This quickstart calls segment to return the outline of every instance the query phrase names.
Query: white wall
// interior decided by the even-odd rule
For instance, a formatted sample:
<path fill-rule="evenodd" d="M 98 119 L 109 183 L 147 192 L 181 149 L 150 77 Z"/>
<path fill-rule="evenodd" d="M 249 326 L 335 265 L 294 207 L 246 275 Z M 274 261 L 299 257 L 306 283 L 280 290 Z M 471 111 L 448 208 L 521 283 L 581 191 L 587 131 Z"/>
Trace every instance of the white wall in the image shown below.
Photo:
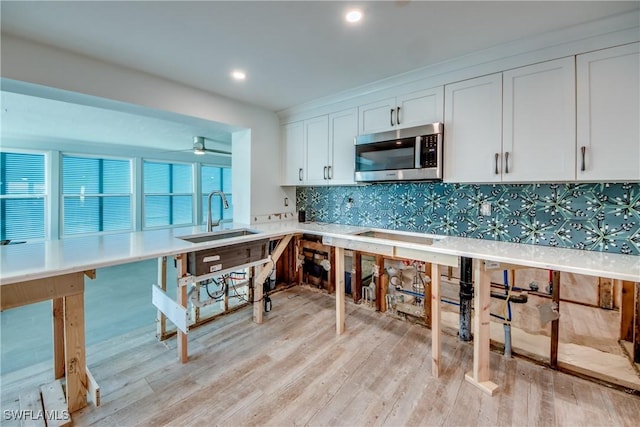
<path fill-rule="evenodd" d="M 278 117 L 274 112 L 190 87 L 145 73 L 140 72 L 22 39 L 2 34 L 1 45 L 1 77 L 44 86 L 42 93 L 47 93 L 46 87 L 50 87 L 200 118 L 236 126 L 239 134 L 232 139 L 242 145 L 233 157 L 234 179 L 234 200 L 241 202 L 235 205 L 234 216 L 237 221 L 249 223 L 254 216 L 284 211 L 283 200 L 285 196 L 295 201 L 295 189 L 282 189 L 279 185 L 280 145 L 280 131 Z M 244 179 L 235 179 L 241 171 L 245 172 Z"/>

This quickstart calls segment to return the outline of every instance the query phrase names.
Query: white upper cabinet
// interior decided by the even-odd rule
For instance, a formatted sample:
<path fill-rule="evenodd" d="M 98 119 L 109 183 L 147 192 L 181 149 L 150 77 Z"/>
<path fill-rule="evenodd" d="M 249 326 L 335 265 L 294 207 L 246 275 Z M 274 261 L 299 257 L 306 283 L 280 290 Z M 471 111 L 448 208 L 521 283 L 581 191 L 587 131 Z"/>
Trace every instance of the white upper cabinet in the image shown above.
<path fill-rule="evenodd" d="M 282 185 L 301 185 L 305 177 L 305 153 L 304 132 L 303 121 L 282 125 L 283 145 L 284 154 L 283 159 L 284 164 L 282 168 Z"/>
<path fill-rule="evenodd" d="M 503 73 L 503 147 L 502 182 L 561 181 L 570 181 L 575 179 L 575 152 L 576 142 L 575 119 L 575 57 L 569 57 L 510 70 Z"/>
<path fill-rule="evenodd" d="M 304 121 L 307 167 L 306 184 L 324 184 L 328 176 L 328 161 L 329 139 L 328 118 L 327 114 L 316 118 Z"/>
<path fill-rule="evenodd" d="M 583 181 L 618 181 L 625 180 L 636 181 L 640 180 L 640 66 L 640 42 L 627 45 L 601 50 L 577 56 L 577 179 Z"/>
<path fill-rule="evenodd" d="M 389 98 L 359 106 L 359 126 L 358 130 L 360 135 L 410 127 L 436 122 L 441 122 L 443 118 L 443 86 L 437 87 Z"/>
<path fill-rule="evenodd" d="M 283 185 L 342 185 L 354 183 L 354 138 L 357 132 L 357 109 L 351 109 L 296 122 L 283 126 L 284 146 L 286 164 L 282 168 L 284 172 Z"/>
<path fill-rule="evenodd" d="M 357 109 L 353 108 L 340 112 L 329 114 L 329 152 L 328 175 L 329 183 L 335 185 L 354 184 L 355 154 L 354 139 L 357 134 L 358 120 Z"/>
<path fill-rule="evenodd" d="M 502 74 L 500 73 L 451 84 L 445 86 L 444 143 L 444 180 L 450 182 L 500 182 L 502 171 L 501 165 L 502 147 Z"/>

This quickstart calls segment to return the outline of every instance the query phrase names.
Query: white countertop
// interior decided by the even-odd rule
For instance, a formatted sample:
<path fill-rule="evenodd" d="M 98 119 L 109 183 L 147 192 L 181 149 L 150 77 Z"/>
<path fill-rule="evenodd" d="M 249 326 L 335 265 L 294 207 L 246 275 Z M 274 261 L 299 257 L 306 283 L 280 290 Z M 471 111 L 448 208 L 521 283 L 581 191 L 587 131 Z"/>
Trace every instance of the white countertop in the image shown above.
<path fill-rule="evenodd" d="M 2 285 L 149 259 L 227 245 L 233 243 L 280 236 L 293 233 L 307 233 L 331 237 L 339 237 L 366 242 L 381 243 L 380 239 L 352 235 L 372 228 L 334 224 L 302 223 L 291 221 L 249 225 L 239 224 L 225 225 L 225 229 L 249 228 L 260 232 L 256 234 L 200 243 L 189 243 L 176 237 L 204 233 L 204 226 L 72 238 L 34 243 L 0 246 L 0 281 Z M 430 245 L 394 241 L 388 244 L 426 251 L 540 268 L 640 282 L 640 257 L 636 256 L 577 250 L 467 238 L 435 236 L 435 242 Z M 383 230 L 387 232 L 420 236 L 425 234 Z"/>

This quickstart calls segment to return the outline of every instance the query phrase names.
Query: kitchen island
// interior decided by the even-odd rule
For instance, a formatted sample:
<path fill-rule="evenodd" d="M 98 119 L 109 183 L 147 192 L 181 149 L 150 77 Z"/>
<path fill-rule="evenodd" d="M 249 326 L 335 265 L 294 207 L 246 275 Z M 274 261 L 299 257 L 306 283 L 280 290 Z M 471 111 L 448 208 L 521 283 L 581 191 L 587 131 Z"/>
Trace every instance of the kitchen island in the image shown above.
<path fill-rule="evenodd" d="M 362 247 L 385 254 L 391 251 L 398 256 L 429 260 L 433 265 L 432 277 L 439 277 L 439 266 L 456 264 L 459 256 L 475 259 L 475 307 L 485 307 L 489 297 L 488 271 L 492 268 L 506 268 L 510 265 L 538 268 L 640 282 L 640 258 L 634 256 L 574 250 L 483 240 L 437 236 L 429 244 L 383 239 L 361 234 L 371 228 L 343 225 L 284 221 L 264 224 L 230 224 L 224 228 L 250 228 L 260 233 L 192 244 L 178 237 L 202 233 L 203 227 L 192 227 L 76 238 L 0 247 L 1 310 L 36 301 L 22 296 L 29 293 L 24 288 L 39 287 L 45 292 L 37 301 L 51 299 L 55 301 L 70 294 L 59 291 L 52 283 L 64 283 L 71 277 L 76 284 L 84 273 L 99 268 L 147 259 L 179 255 L 241 242 L 299 234 L 310 234 L 322 236 L 325 243 L 337 247 L 336 278 L 336 329 L 339 334 L 344 330 L 344 275 L 339 271 L 345 267 L 339 260 L 344 250 Z M 476 337 L 474 343 L 474 365 L 470 380 L 484 390 L 492 394 L 496 386 L 490 382 L 489 361 L 488 309 L 475 311 Z M 77 304 L 73 307 L 77 321 L 69 323 L 65 335 L 81 337 L 75 344 L 74 360 L 68 366 L 84 366 L 84 306 Z M 438 288 L 436 279 L 433 285 L 432 306 L 433 374 L 438 375 L 439 355 Z M 70 412 L 86 404 L 87 379 L 83 369 L 66 370 L 67 375 L 76 375 L 78 391 L 67 397 Z M 393 232 L 403 235 L 426 236 L 418 233 Z M 82 295 L 83 289 L 74 288 L 73 295 Z"/>

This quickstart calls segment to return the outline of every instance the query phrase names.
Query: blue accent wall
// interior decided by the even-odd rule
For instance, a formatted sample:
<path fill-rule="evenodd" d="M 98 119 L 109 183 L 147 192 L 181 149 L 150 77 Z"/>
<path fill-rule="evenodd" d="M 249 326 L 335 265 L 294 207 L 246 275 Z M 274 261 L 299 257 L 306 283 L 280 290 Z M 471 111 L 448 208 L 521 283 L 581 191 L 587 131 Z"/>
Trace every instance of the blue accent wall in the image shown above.
<path fill-rule="evenodd" d="M 298 187 L 296 193 L 297 210 L 305 209 L 307 220 L 456 236 L 636 255 L 640 255 L 640 183 L 554 184 L 504 184 L 486 185 L 416 182 L 333 187 Z M 491 216 L 479 215 L 482 202 L 490 202 L 492 209 Z"/>

